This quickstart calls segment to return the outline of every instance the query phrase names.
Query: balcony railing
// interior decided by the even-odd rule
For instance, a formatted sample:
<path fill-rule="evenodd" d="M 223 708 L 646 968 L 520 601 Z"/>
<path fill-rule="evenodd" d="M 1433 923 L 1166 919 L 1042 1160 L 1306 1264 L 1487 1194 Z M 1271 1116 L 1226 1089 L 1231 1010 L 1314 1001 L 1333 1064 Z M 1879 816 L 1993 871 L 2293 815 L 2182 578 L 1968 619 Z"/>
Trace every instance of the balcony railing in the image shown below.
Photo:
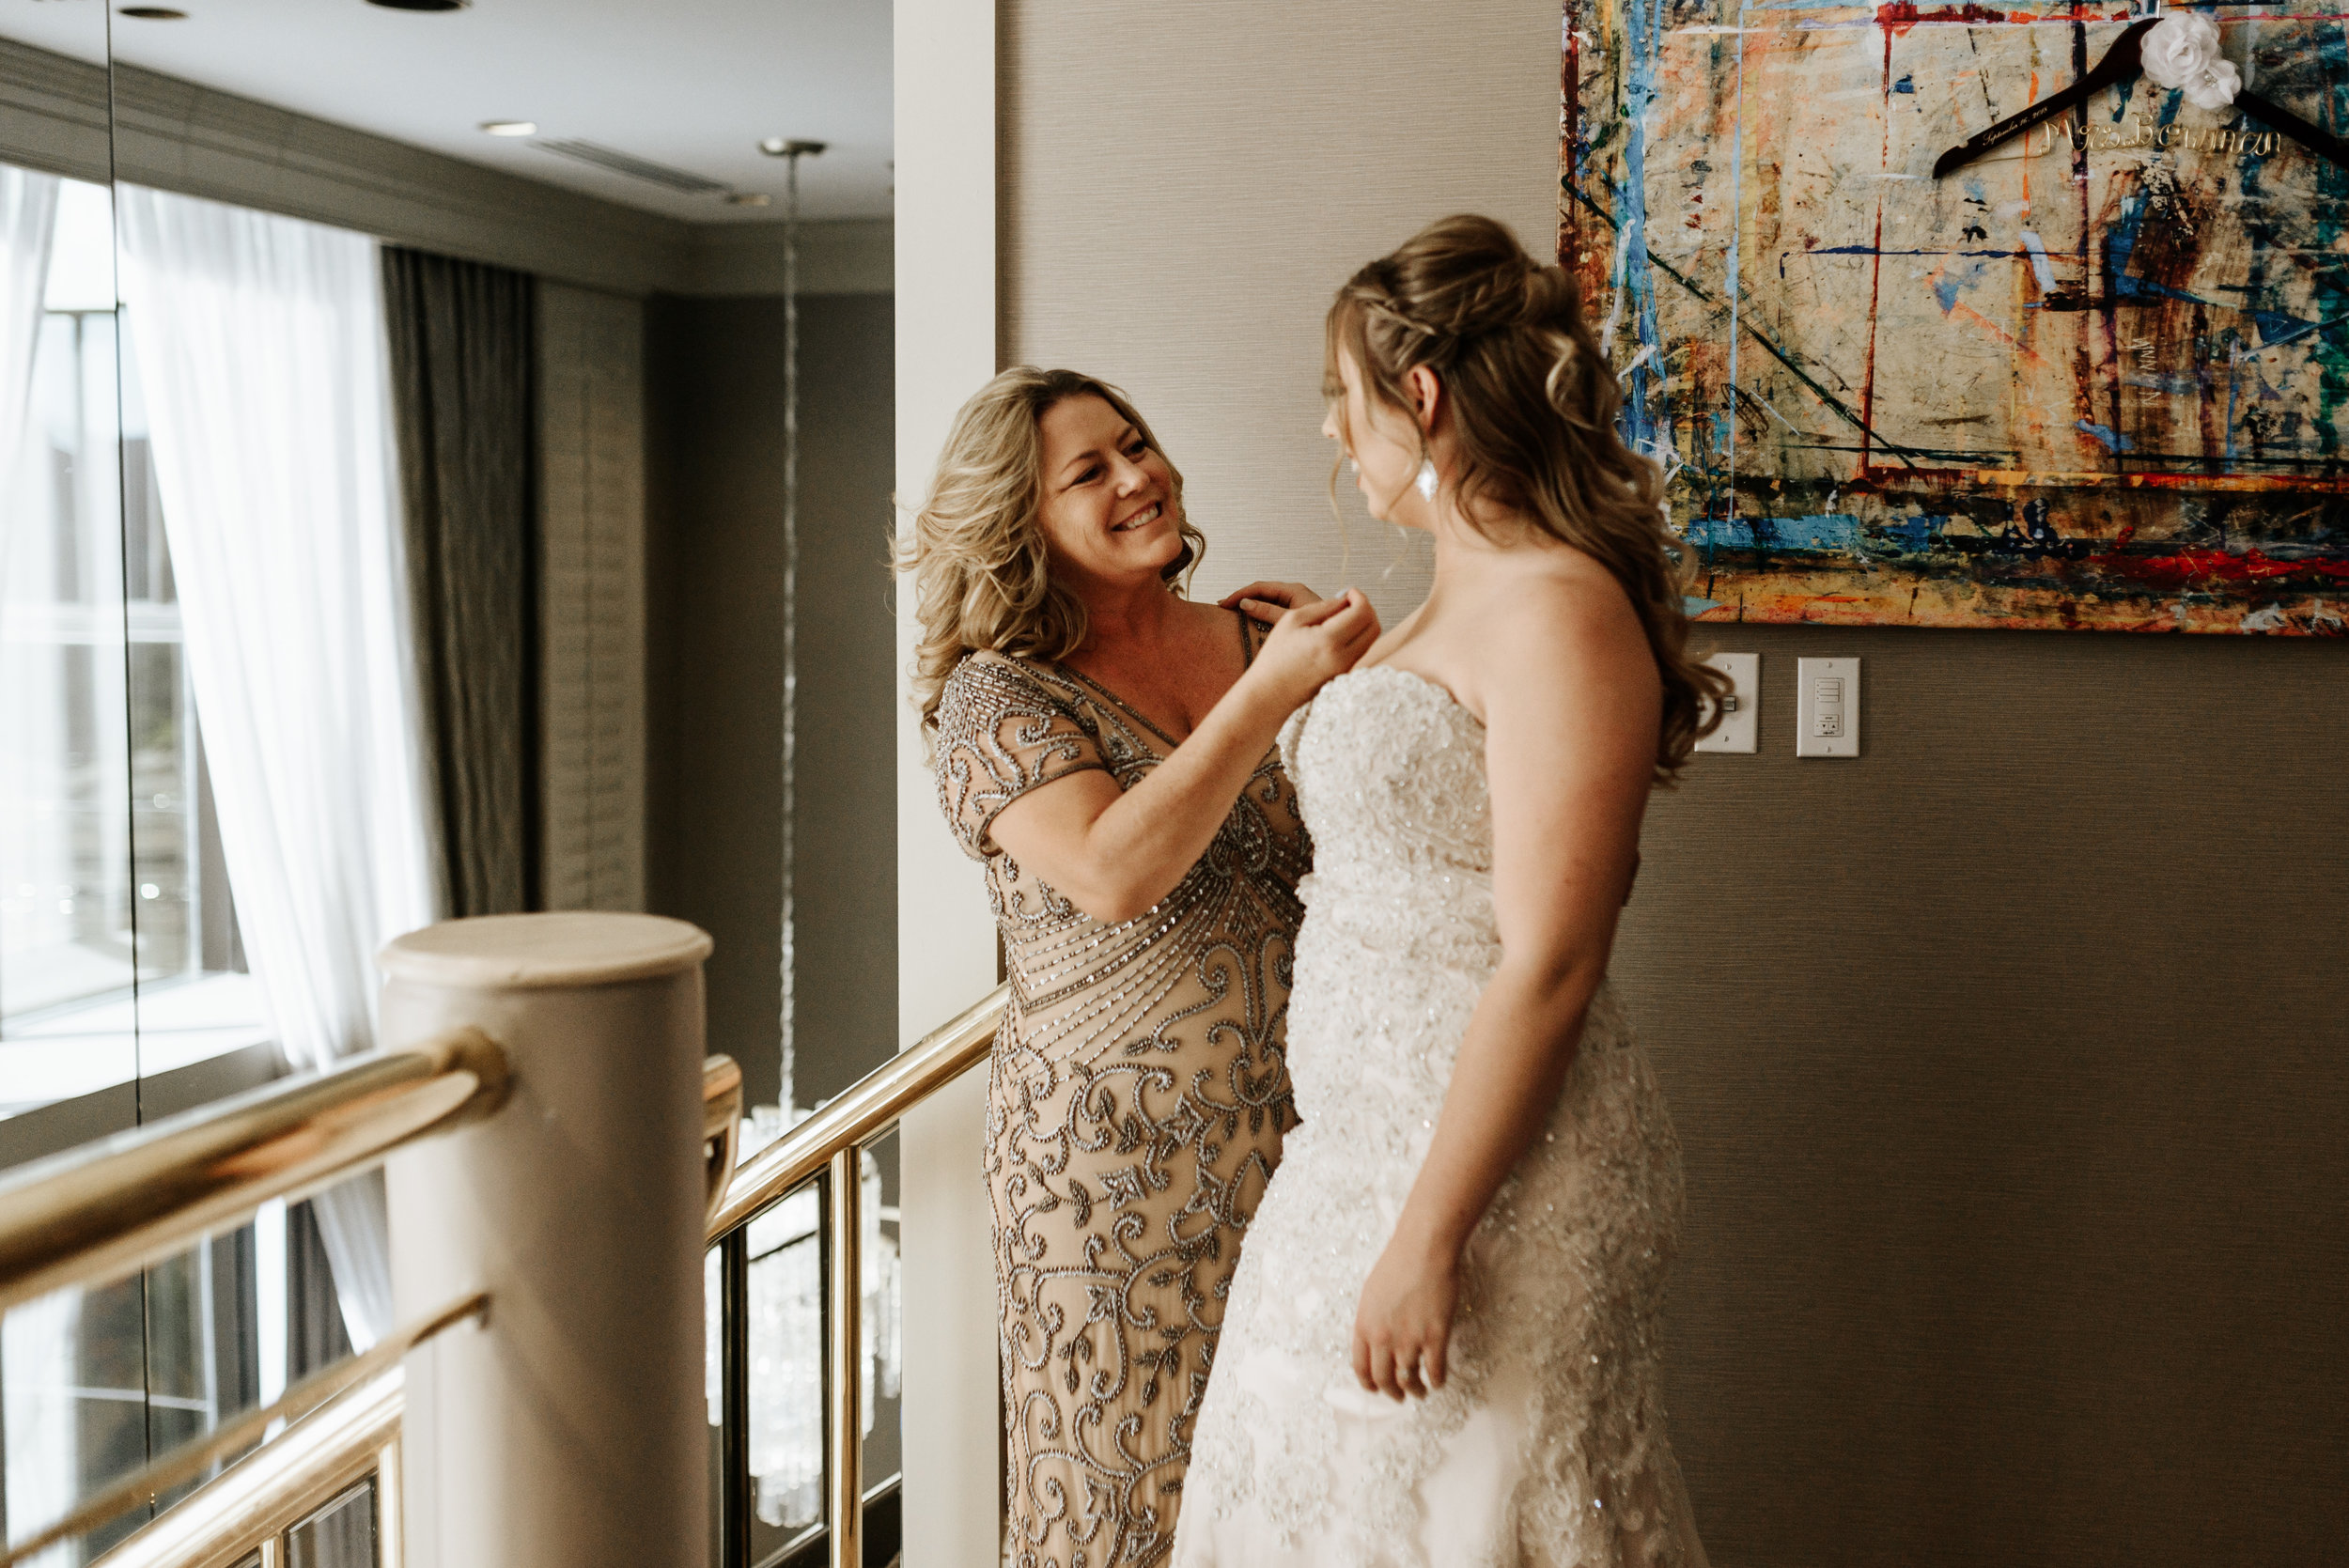
<path fill-rule="evenodd" d="M 27 1167 L 0 1182 L 0 1309 L 62 1287 L 116 1279 L 172 1254 L 271 1199 L 309 1193 L 378 1165 L 397 1148 L 496 1113 L 508 1090 L 505 1053 L 478 1030 L 459 1030 L 406 1049 L 374 1054 L 327 1073 L 273 1086 Z M 709 1245 L 718 1250 L 722 1298 L 719 1568 L 755 1568 L 751 1556 L 747 1232 L 751 1221 L 812 1183 L 823 1184 L 825 1490 L 821 1541 L 801 1539 L 783 1557 L 808 1561 L 819 1548 L 833 1568 L 863 1568 L 862 1208 L 862 1155 L 913 1108 L 987 1057 L 1007 1001 L 1002 987 L 869 1074 L 737 1168 L 733 1160 L 741 1103 L 741 1073 L 728 1057 L 709 1057 L 703 1075 Z M 370 1477 L 377 1487 L 378 1561 L 385 1568 L 401 1563 L 398 1482 L 404 1354 L 445 1328 L 495 1308 L 479 1296 L 449 1303 L 354 1356 L 94 1495 L 61 1520 L 0 1550 L 0 1568 L 28 1558 L 190 1479 L 284 1421 L 286 1428 L 109 1552 L 98 1568 L 276 1568 L 297 1524 Z"/>
<path fill-rule="evenodd" d="M 869 1074 L 749 1159 L 736 1172 L 711 1223 L 709 1240 L 719 1250 L 722 1299 L 722 1397 L 718 1568 L 754 1568 L 750 1529 L 748 1228 L 754 1219 L 815 1180 L 824 1183 L 825 1496 L 822 1526 L 830 1568 L 863 1568 L 863 1517 L 866 1496 L 862 1460 L 862 1428 L 861 1157 L 864 1148 L 887 1134 L 906 1112 L 987 1058 L 1003 1017 L 1009 990 L 1001 986 Z M 812 1552 L 814 1541 L 802 1541 L 785 1556 Z"/>

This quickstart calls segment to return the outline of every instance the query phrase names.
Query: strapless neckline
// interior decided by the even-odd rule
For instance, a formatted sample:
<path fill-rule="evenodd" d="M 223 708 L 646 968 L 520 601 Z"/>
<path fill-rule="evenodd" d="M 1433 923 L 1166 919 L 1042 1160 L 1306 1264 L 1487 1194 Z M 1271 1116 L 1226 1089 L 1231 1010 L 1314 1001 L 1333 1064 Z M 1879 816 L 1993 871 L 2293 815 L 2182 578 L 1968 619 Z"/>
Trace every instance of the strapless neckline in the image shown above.
<path fill-rule="evenodd" d="M 1442 705 L 1456 711 L 1481 731 L 1486 728 L 1485 722 L 1445 686 L 1427 675 L 1399 665 L 1384 664 L 1373 666 L 1359 666 L 1332 678 L 1324 689 L 1353 679 L 1386 675 L 1396 676 L 1430 694 Z"/>

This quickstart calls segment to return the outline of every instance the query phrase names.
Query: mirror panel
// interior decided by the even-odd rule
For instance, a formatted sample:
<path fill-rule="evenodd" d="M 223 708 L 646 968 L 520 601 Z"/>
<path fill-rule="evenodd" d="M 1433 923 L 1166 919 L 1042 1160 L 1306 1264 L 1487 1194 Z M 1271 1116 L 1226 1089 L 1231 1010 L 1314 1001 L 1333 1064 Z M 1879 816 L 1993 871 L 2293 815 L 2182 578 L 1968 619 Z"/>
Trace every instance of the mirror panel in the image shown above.
<path fill-rule="evenodd" d="M 58 1145 L 132 1123 L 134 1082 L 135 882 L 131 806 L 126 591 L 122 529 L 105 8 L 88 0 L 7 0 L 0 9 L 0 1161 L 40 1152 L 38 1137 L 12 1124 L 49 1106 L 83 1101 L 46 1141 Z"/>

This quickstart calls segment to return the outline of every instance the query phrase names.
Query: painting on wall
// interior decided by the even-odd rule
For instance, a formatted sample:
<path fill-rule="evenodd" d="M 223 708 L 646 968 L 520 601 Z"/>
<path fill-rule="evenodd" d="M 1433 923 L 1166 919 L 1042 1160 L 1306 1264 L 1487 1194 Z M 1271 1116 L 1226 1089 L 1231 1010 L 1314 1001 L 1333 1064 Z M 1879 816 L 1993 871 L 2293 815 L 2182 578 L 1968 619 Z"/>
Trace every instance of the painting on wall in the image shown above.
<path fill-rule="evenodd" d="M 1700 620 L 2338 635 L 2349 630 L 2349 172 L 2230 107 L 2212 112 L 2136 76 L 1938 180 L 1931 171 L 1942 152 L 2086 73 L 2133 20 L 2129 8 L 1855 6 L 1818 0 L 1568 0 L 1564 23 L 1560 261 L 1575 270 L 1626 392 L 1626 436 L 1668 470 L 1673 518 L 1699 556 L 1691 611 Z M 2349 13 L 2309 5 L 2284 16 L 2242 6 L 2218 9 L 2224 53 L 2265 98 L 2320 124 L 2349 122 Z"/>

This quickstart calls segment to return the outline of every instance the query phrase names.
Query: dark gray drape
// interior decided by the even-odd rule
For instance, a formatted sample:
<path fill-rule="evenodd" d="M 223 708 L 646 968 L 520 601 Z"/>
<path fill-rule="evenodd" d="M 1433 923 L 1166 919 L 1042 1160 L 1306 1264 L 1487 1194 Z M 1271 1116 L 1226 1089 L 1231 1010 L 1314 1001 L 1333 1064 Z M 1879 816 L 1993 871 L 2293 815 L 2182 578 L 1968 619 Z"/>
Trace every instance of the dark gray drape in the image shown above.
<path fill-rule="evenodd" d="M 383 272 L 415 634 L 428 747 L 451 916 L 525 910 L 537 903 L 537 628 L 534 279 L 521 272 L 387 245 Z"/>

